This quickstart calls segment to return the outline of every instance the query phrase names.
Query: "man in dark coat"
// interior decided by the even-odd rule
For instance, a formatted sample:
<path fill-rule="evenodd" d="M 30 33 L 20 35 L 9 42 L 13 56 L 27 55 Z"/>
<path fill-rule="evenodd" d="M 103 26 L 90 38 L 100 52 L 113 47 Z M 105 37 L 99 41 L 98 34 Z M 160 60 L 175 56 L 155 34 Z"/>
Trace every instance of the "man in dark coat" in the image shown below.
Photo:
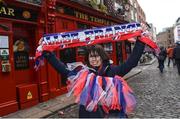
<path fill-rule="evenodd" d="M 180 42 L 179 40 L 176 44 L 176 48 L 175 46 L 173 53 L 173 57 L 175 60 L 177 67 L 179 76 L 180 74 Z"/>
<path fill-rule="evenodd" d="M 163 73 L 164 65 L 165 60 L 167 56 L 167 54 L 166 50 L 162 45 L 160 48 L 160 52 L 158 57 L 158 61 L 159 65 L 158 68 L 159 68 L 161 73 Z"/>

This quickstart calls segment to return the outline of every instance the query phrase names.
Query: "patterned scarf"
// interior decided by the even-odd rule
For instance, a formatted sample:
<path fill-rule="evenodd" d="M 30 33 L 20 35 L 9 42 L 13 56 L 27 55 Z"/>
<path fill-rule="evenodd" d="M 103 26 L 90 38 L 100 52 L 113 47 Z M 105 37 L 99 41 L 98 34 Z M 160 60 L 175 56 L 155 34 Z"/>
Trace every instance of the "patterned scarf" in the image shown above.
<path fill-rule="evenodd" d="M 105 27 L 96 28 L 83 30 L 68 32 L 59 33 L 49 34 L 45 34 L 41 39 L 38 47 L 36 51 L 35 58 L 36 61 L 35 68 L 37 68 L 40 66 L 42 59 L 42 52 L 45 51 L 52 51 L 50 52 L 57 50 L 62 49 L 75 47 L 82 46 L 92 45 L 100 43 L 114 42 L 126 40 L 136 37 L 142 42 L 148 45 L 157 51 L 160 51 L 157 49 L 159 49 L 155 42 L 152 41 L 141 25 L 142 24 L 136 23 L 128 23 L 130 24 L 125 24 L 109 26 Z"/>

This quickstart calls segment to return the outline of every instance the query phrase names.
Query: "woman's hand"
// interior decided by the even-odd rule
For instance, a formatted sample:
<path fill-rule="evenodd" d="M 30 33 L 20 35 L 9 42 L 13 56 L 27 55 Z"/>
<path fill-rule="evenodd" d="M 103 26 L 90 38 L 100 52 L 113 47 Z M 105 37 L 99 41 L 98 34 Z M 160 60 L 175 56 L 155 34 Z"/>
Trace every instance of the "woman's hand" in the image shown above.
<path fill-rule="evenodd" d="M 40 45 L 42 45 L 43 40 L 42 36 L 38 43 Z"/>

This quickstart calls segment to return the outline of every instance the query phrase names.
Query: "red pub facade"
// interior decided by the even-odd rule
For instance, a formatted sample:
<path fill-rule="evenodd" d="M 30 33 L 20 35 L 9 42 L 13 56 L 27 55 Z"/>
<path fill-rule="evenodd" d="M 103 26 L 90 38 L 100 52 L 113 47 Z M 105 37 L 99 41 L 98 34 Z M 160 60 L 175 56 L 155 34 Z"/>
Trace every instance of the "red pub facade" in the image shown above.
<path fill-rule="evenodd" d="M 113 17 L 102 12 L 96 10 L 86 5 L 83 5 L 77 2 L 73 2 L 72 0 L 43 0 L 41 4 L 33 4 L 21 1 L 15 1 L 7 0 L 0 3 L 0 71 L 0 116 L 6 115 L 6 114 L 38 104 L 39 102 L 43 102 L 53 98 L 67 92 L 66 87 L 66 77 L 63 77 L 56 72 L 47 62 L 37 71 L 34 70 L 34 58 L 37 45 L 38 47 L 38 42 L 42 35 L 46 33 L 54 33 L 82 29 L 126 23 L 128 22 L 119 18 Z M 115 64 L 119 64 L 126 60 L 127 54 L 131 52 L 130 43 L 122 41 L 124 42 L 102 44 L 104 48 L 107 52 Z M 82 47 L 67 49 L 55 51 L 56 54 L 64 63 L 76 61 L 84 61 L 83 49 Z"/>

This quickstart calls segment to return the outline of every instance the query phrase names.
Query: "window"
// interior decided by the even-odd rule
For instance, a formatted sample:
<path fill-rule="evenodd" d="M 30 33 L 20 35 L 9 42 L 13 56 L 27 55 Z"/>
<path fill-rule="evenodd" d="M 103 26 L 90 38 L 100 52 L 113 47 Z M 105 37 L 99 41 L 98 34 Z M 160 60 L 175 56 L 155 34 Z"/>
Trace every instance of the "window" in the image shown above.
<path fill-rule="evenodd" d="M 80 29 L 88 29 L 92 27 L 90 25 L 78 22 L 77 23 L 77 28 Z"/>
<path fill-rule="evenodd" d="M 113 50 L 112 43 L 106 43 L 102 44 L 102 45 L 104 49 L 107 53 L 112 53 Z"/>
<path fill-rule="evenodd" d="M 78 47 L 77 51 L 78 53 L 78 55 L 85 55 L 85 47 Z"/>
<path fill-rule="evenodd" d="M 134 8 L 137 8 L 137 4 L 135 2 L 134 4 Z"/>
<path fill-rule="evenodd" d="M 28 69 L 29 67 L 29 45 L 27 39 L 24 38 L 21 38 L 17 39 L 14 43 L 13 48 L 14 56 L 14 60 L 15 70 L 21 70 Z"/>
<path fill-rule="evenodd" d="M 171 35 L 169 35 L 169 40 L 171 37 Z"/>
<path fill-rule="evenodd" d="M 136 14 L 135 12 L 135 21 L 138 22 L 137 12 Z"/>
<path fill-rule="evenodd" d="M 134 13 L 132 9 L 131 12 L 131 19 L 134 20 Z"/>

